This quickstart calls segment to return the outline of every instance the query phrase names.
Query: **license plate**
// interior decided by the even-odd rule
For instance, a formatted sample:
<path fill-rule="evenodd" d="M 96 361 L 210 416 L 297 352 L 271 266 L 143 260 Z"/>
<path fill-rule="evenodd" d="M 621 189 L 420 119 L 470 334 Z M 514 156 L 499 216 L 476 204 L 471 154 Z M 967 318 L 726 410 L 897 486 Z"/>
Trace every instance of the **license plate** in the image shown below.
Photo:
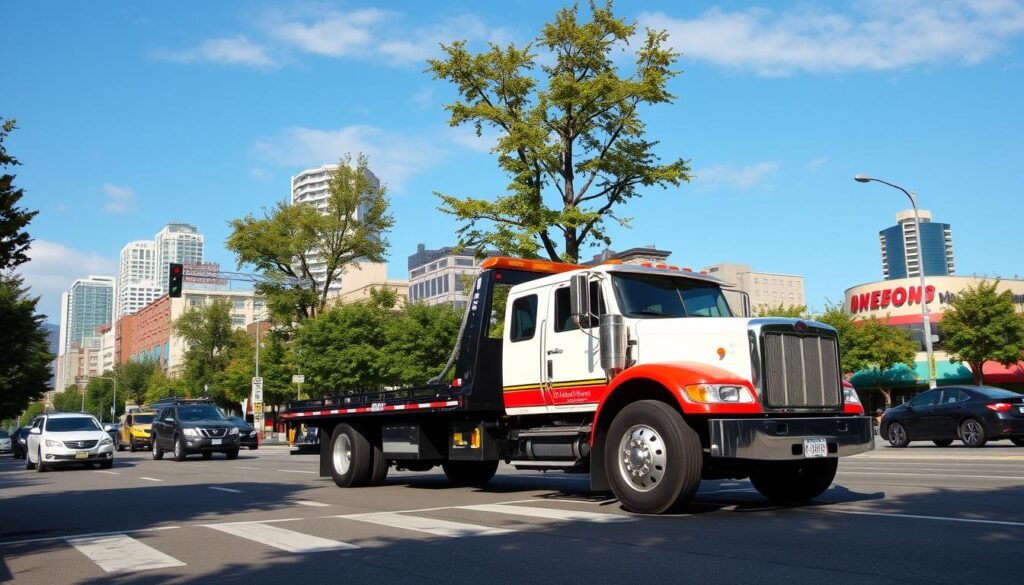
<path fill-rule="evenodd" d="M 221 445 L 222 443 L 222 439 L 212 439 L 211 442 L 212 445 Z"/>
<path fill-rule="evenodd" d="M 79 451 L 75 453 L 75 458 L 78 459 L 84 459 L 88 458 L 88 452 L 84 451 Z"/>
<path fill-rule="evenodd" d="M 805 458 L 816 458 L 827 457 L 828 453 L 828 449 L 826 439 L 822 438 L 806 438 L 803 442 L 803 453 Z"/>

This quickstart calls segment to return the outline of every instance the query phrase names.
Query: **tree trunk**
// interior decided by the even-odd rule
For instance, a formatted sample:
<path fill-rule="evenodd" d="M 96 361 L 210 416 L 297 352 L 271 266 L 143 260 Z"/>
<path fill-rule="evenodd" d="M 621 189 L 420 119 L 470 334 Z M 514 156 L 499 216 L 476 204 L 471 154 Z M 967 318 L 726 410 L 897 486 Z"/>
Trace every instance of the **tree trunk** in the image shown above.
<path fill-rule="evenodd" d="M 975 385 L 983 385 L 983 369 L 984 361 L 980 362 L 968 362 L 971 367 L 973 376 L 973 381 Z"/>
<path fill-rule="evenodd" d="M 891 407 L 892 402 L 891 397 L 891 390 L 889 389 L 879 388 L 879 389 L 883 396 L 885 408 L 887 409 Z"/>

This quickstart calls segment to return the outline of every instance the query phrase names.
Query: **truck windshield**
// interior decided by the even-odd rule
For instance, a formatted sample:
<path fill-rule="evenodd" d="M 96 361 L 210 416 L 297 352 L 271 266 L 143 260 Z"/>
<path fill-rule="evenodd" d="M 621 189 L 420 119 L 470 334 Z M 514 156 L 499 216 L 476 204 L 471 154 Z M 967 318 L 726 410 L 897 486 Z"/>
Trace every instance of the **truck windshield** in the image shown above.
<path fill-rule="evenodd" d="M 699 317 L 731 317 L 732 315 L 721 289 L 715 284 L 664 275 L 652 274 L 616 273 L 612 278 L 614 293 L 624 316 L 642 318 Z"/>
<path fill-rule="evenodd" d="M 139 425 L 142 424 L 150 424 L 153 422 L 154 414 L 147 414 L 145 415 L 135 415 L 133 419 L 133 424 Z"/>

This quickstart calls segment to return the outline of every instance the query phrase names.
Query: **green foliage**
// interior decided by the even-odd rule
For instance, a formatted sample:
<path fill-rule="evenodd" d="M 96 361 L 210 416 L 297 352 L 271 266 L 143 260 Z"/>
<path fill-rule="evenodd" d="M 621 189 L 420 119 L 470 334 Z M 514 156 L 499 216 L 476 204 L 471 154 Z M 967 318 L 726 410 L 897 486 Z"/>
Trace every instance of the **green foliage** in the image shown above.
<path fill-rule="evenodd" d="M 800 319 L 808 319 L 810 318 L 806 305 L 785 305 L 781 303 L 775 306 L 764 304 L 757 306 L 754 310 L 755 317 L 780 317 Z"/>
<path fill-rule="evenodd" d="M 846 311 L 843 303 L 826 305 L 825 313 L 813 316 L 814 320 L 830 325 L 837 330 L 839 342 L 840 358 L 841 362 L 840 366 L 843 373 L 855 372 L 859 369 L 853 362 L 851 357 L 854 345 L 857 340 L 855 333 L 855 318 Z"/>
<path fill-rule="evenodd" d="M 0 417 L 12 417 L 21 413 L 32 401 L 38 400 L 50 389 L 51 363 L 55 357 L 48 350 L 47 332 L 44 326 L 45 316 L 36 313 L 38 297 L 31 297 L 20 276 L 12 274 L 0 274 L 0 337 Z"/>
<path fill-rule="evenodd" d="M 222 389 L 216 385 L 218 376 L 229 364 L 229 351 L 240 339 L 233 329 L 231 317 L 231 302 L 226 300 L 218 300 L 199 307 L 193 308 L 181 315 L 173 324 L 174 330 L 188 345 L 185 357 L 182 379 L 191 393 L 196 396 L 202 396 L 206 387 L 210 388 L 206 395 L 224 405 L 230 401 Z"/>
<path fill-rule="evenodd" d="M 117 386 L 119 409 L 125 404 L 133 404 L 140 405 L 144 403 L 149 380 L 155 370 L 159 369 L 158 365 L 151 361 L 131 361 L 121 364 L 116 364 L 111 372 L 104 374 L 118 379 L 118 388 Z"/>
<path fill-rule="evenodd" d="M 151 404 L 161 399 L 169 397 L 191 397 L 192 395 L 189 391 L 187 386 L 183 380 L 168 378 L 161 368 L 155 368 L 147 381 L 146 392 L 144 398 L 144 404 Z"/>
<path fill-rule="evenodd" d="M 905 364 L 909 369 L 914 369 L 914 360 L 918 345 L 911 338 L 909 332 L 889 326 L 886 320 L 880 320 L 873 316 L 856 324 L 848 333 L 850 337 L 849 348 L 843 361 L 849 367 L 849 371 L 870 370 L 875 374 L 879 385 L 883 384 L 883 377 L 888 370 L 900 364 Z"/>
<path fill-rule="evenodd" d="M 450 355 L 461 323 L 462 314 L 449 304 L 428 305 L 421 303 L 414 303 L 407 306 L 403 312 L 387 320 L 385 327 L 387 342 L 384 353 L 386 357 L 386 384 L 393 386 L 405 386 L 420 385 L 439 373 Z"/>
<path fill-rule="evenodd" d="M 251 215 L 231 221 L 232 232 L 225 245 L 237 255 L 238 266 L 252 265 L 269 280 L 257 286 L 257 292 L 265 297 L 273 319 L 282 324 L 317 316 L 325 309 L 331 285 L 339 278 L 345 267 L 360 262 L 384 262 L 388 244 L 385 236 L 395 222 L 389 212 L 385 188 L 375 187 L 368 177 L 368 159 L 361 154 L 354 162 L 349 154 L 340 159 L 329 181 L 326 205 L 322 212 L 308 204 L 291 205 L 281 202 L 259 219 Z M 326 279 L 315 283 L 310 267 L 314 259 L 326 265 Z M 356 210 L 361 210 L 360 219 L 356 218 Z"/>
<path fill-rule="evenodd" d="M 29 404 L 18 420 L 18 426 L 27 426 L 35 416 L 42 413 L 44 410 L 44 403 L 40 401 L 38 402 L 33 402 Z"/>
<path fill-rule="evenodd" d="M 1011 291 L 997 292 L 999 281 L 991 282 L 983 280 L 975 287 L 969 287 L 956 296 L 944 313 L 941 323 L 944 338 L 943 342 L 952 362 L 967 362 L 974 373 L 974 383 L 983 384 L 983 364 L 988 361 L 995 361 L 1008 367 L 1021 361 L 1024 350 L 1024 318 L 1016 312 Z"/>
<path fill-rule="evenodd" d="M 689 179 L 687 162 L 680 158 L 664 165 L 654 151 L 657 142 L 645 139 L 646 128 L 639 111 L 675 99 L 666 89 L 667 81 L 680 72 L 672 69 L 679 55 L 665 48 L 667 33 L 647 30 L 634 53 L 634 64 L 629 72 L 621 72 L 616 53 L 633 38 L 636 27 L 614 16 L 610 1 L 602 8 L 590 2 L 591 21 L 578 22 L 576 6 L 559 10 L 553 21 L 545 25 L 535 43 L 502 47 L 493 44 L 486 53 L 469 54 L 463 41 L 441 46 L 445 58 L 428 61 L 435 78 L 452 82 L 461 99 L 446 106 L 452 126 L 471 125 L 480 136 L 484 127 L 495 129 L 501 134 L 494 149 L 499 167 L 511 178 L 506 193 L 491 200 L 438 194 L 442 202 L 440 209 L 461 221 L 460 244 L 471 248 L 492 247 L 518 257 L 546 256 L 552 260 L 578 261 L 583 246 L 610 245 L 604 222 L 609 219 L 628 227 L 628 218 L 617 215 L 617 210 L 639 195 L 640 187 L 675 186 Z M 546 54 L 538 76 L 535 48 Z"/>
<path fill-rule="evenodd" d="M 54 394 L 53 401 L 53 407 L 56 412 L 81 412 L 83 403 L 83 393 L 74 385 L 69 385 L 64 391 Z"/>
<path fill-rule="evenodd" d="M 7 135 L 16 128 L 16 121 L 12 119 L 5 120 L 0 116 L 0 171 L 4 171 L 0 175 L 0 274 L 23 263 L 28 261 L 27 251 L 31 242 L 30 234 L 24 230 L 38 213 L 16 206 L 24 195 L 24 190 L 14 186 L 15 176 L 6 172 L 7 167 L 12 167 L 20 164 L 16 158 L 8 154 L 3 142 Z"/>

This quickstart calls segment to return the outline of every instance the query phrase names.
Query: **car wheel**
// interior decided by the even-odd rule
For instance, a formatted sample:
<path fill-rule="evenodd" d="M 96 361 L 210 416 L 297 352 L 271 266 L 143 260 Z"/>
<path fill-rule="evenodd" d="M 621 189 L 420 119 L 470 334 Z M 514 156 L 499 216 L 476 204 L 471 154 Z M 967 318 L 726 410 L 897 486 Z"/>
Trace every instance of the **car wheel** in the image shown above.
<path fill-rule="evenodd" d="M 205 451 L 201 453 L 203 460 L 208 460 L 212 459 L 213 456 L 213 452 L 209 451 Z"/>
<path fill-rule="evenodd" d="M 130 452 L 135 452 L 137 449 L 137 447 L 134 436 L 132 436 L 129 441 L 129 445 L 128 447 Z"/>
<path fill-rule="evenodd" d="M 164 452 L 160 446 L 156 436 L 151 436 L 152 444 L 152 456 L 153 460 L 160 460 L 163 458 Z"/>
<path fill-rule="evenodd" d="M 934 440 L 933 442 L 936 446 L 941 447 L 948 447 L 953 443 L 953 439 L 945 439 L 941 440 Z"/>
<path fill-rule="evenodd" d="M 971 418 L 962 422 L 960 428 L 961 439 L 965 446 L 973 448 L 983 447 L 987 443 L 987 439 L 984 428 L 981 423 L 976 419 Z"/>
<path fill-rule="evenodd" d="M 233 449 L 231 450 L 226 452 L 226 458 L 229 460 L 233 460 L 237 458 L 239 453 L 239 449 Z"/>
<path fill-rule="evenodd" d="M 174 449 L 173 454 L 175 461 L 185 461 L 187 457 L 184 438 L 182 436 L 178 436 L 174 443 Z"/>
<path fill-rule="evenodd" d="M 27 470 L 31 470 L 35 469 L 36 465 L 32 462 L 30 457 L 26 452 L 25 460 L 26 458 L 25 469 Z"/>
<path fill-rule="evenodd" d="M 834 479 L 838 464 L 838 458 L 827 458 L 790 461 L 762 462 L 757 469 L 750 474 L 750 480 L 753 485 L 763 496 L 776 503 L 799 503 L 813 499 L 828 489 Z"/>
<path fill-rule="evenodd" d="M 41 451 L 37 451 L 37 459 L 36 470 L 41 473 L 48 471 L 48 469 L 41 456 Z"/>
<path fill-rule="evenodd" d="M 370 443 L 362 432 L 347 423 L 341 423 L 336 427 L 332 441 L 332 447 L 330 460 L 331 474 L 336 484 L 340 487 L 361 487 L 367 485 L 371 477 L 372 465 L 372 453 Z"/>
<path fill-rule="evenodd" d="M 889 424 L 886 432 L 888 441 L 892 447 L 899 448 L 906 447 L 910 441 L 905 429 L 901 423 L 897 422 L 893 422 Z"/>
<path fill-rule="evenodd" d="M 1014 437 L 1016 438 L 1011 438 L 1010 441 L 1016 446 L 1024 447 L 1024 438 L 1018 437 Z"/>
<path fill-rule="evenodd" d="M 626 406 L 611 422 L 604 451 L 605 464 L 611 489 L 627 510 L 638 513 L 660 513 L 677 509 L 689 502 L 698 488 L 701 476 L 703 457 L 699 436 L 685 421 L 677 410 L 662 401 L 642 400 Z"/>

